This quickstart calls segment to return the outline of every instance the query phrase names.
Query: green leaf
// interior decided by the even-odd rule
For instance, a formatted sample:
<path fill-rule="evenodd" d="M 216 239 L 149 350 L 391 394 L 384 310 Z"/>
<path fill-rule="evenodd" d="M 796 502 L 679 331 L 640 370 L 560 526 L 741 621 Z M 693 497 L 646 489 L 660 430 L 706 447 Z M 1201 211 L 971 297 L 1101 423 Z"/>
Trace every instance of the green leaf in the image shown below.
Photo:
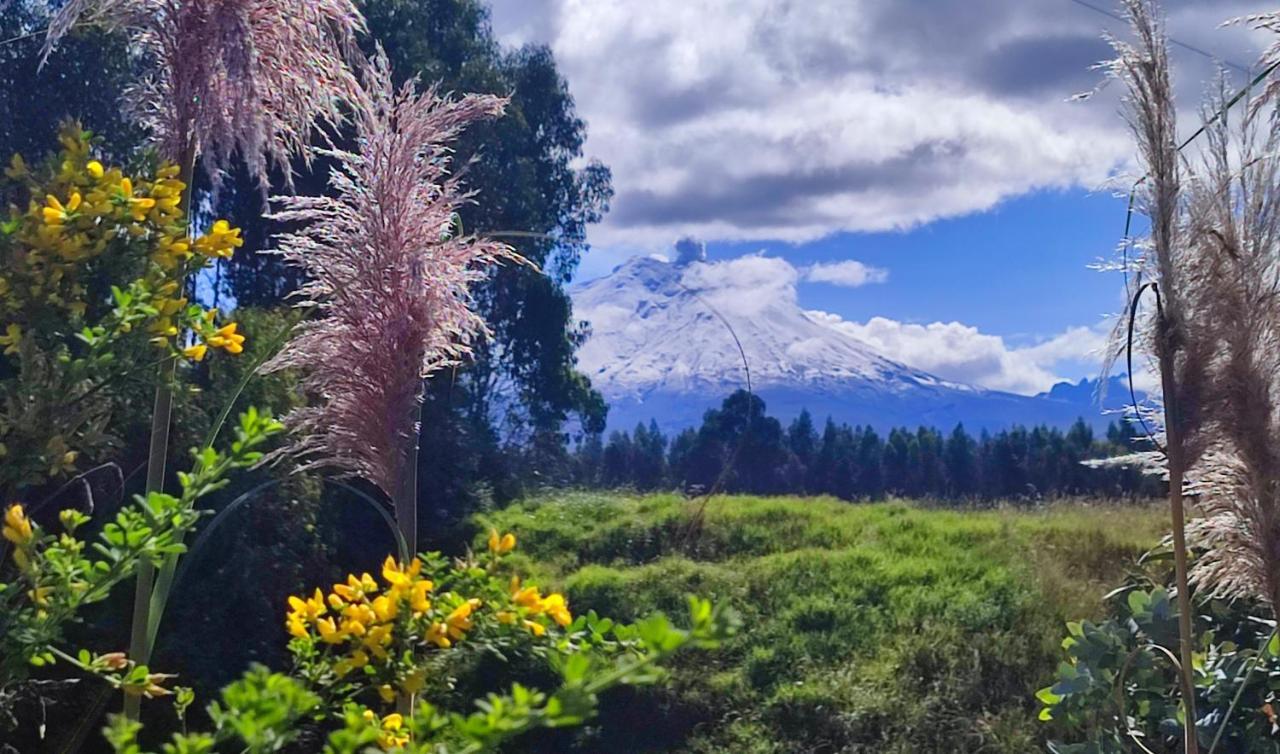
<path fill-rule="evenodd" d="M 1036 692 L 1036 698 L 1044 704 L 1050 706 L 1058 704 L 1063 698 L 1063 697 L 1053 692 L 1053 687 L 1045 687 Z"/>

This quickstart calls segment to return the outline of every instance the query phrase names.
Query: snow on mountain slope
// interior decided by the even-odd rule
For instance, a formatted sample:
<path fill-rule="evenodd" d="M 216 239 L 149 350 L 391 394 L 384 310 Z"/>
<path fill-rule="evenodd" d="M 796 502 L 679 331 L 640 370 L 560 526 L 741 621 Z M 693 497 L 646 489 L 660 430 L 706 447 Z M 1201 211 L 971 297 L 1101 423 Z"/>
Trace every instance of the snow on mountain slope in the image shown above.
<path fill-rule="evenodd" d="M 573 288 L 575 316 L 590 323 L 591 336 L 579 351 L 579 367 L 610 402 L 610 429 L 628 428 L 654 417 L 668 431 L 698 424 L 702 413 L 748 382 L 735 336 L 746 356 L 752 388 L 766 401 L 770 414 L 786 418 L 806 408 L 820 420 L 829 414 L 838 420 L 881 427 L 926 424 L 947 428 L 962 420 L 969 428 L 996 428 L 1015 423 L 1068 424 L 1081 415 L 1105 424 L 1097 407 L 1047 396 L 1025 397 L 947 381 L 880 356 L 867 345 L 808 316 L 794 299 L 789 281 L 777 278 L 790 269 L 763 257 L 752 258 L 733 273 L 756 277 L 746 287 L 722 279 L 722 266 L 695 261 L 678 264 L 638 256 L 608 275 Z M 744 289 L 769 291 L 771 281 L 778 282 L 776 294 L 745 295 Z"/>

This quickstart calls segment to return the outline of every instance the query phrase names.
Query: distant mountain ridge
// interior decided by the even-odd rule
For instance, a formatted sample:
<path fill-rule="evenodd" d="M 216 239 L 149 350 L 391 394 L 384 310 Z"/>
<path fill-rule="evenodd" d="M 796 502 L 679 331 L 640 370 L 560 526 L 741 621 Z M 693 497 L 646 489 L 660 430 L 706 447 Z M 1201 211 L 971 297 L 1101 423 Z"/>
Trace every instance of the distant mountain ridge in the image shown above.
<path fill-rule="evenodd" d="M 571 288 L 576 317 L 590 323 L 592 333 L 579 352 L 580 367 L 610 403 L 609 429 L 630 429 L 639 421 L 654 419 L 668 432 L 699 424 L 706 409 L 715 407 L 734 390 L 747 387 L 746 355 L 752 390 L 765 400 L 770 414 L 788 420 L 806 407 L 818 422 L 829 416 L 839 421 L 885 428 L 924 425 L 947 429 L 961 422 L 972 431 L 1001 429 L 1013 424 L 1067 426 L 1081 416 L 1099 428 L 1115 418 L 1097 405 L 1097 381 L 1065 382 L 1038 396 L 1022 396 L 950 381 L 883 357 L 866 344 L 809 316 L 794 300 L 786 296 L 743 297 L 740 291 L 718 288 L 702 275 L 710 267 L 697 260 L 677 264 L 640 256 L 621 265 L 610 274 Z M 1125 382 L 1114 377 L 1105 394 L 1108 409 L 1119 409 L 1129 400 Z"/>

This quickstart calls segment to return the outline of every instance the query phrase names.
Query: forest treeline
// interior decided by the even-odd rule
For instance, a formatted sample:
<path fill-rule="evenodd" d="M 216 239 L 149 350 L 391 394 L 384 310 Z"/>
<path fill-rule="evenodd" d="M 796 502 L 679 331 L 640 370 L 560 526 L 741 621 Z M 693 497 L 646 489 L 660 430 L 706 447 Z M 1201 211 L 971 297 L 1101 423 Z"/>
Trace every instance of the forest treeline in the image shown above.
<path fill-rule="evenodd" d="M 787 425 L 768 415 L 765 401 L 740 389 L 726 399 L 720 408 L 707 411 L 699 428 L 688 428 L 669 438 L 653 420 L 632 430 L 586 436 L 574 451 L 573 482 L 582 487 L 707 490 L 761 494 L 825 494 L 848 500 L 873 500 L 893 496 L 921 499 L 970 500 L 1029 500 L 1066 496 L 1134 498 L 1161 494 L 1161 482 L 1132 468 L 1092 467 L 1082 462 L 1127 454 L 1144 448 L 1146 440 L 1127 420 L 1112 422 L 1102 438 L 1081 418 L 1067 430 L 1045 426 L 1016 426 L 994 433 L 970 434 L 961 423 L 946 433 L 931 427 L 895 428 L 883 436 L 870 426 L 852 426 L 827 419 L 821 427 L 806 410 Z"/>

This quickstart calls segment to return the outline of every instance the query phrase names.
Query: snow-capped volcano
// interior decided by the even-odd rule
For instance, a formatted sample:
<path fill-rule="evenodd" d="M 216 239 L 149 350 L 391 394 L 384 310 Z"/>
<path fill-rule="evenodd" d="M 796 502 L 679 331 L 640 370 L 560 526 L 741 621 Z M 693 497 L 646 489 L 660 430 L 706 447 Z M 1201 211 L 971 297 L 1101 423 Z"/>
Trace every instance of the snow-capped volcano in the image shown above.
<path fill-rule="evenodd" d="M 733 269 L 731 279 L 725 279 L 725 267 L 687 258 L 675 263 L 638 256 L 615 269 L 611 274 L 572 288 L 576 318 L 589 322 L 592 333 L 579 352 L 579 367 L 610 402 L 609 427 L 622 430 L 652 418 L 669 431 L 698 424 L 704 411 L 717 405 L 734 390 L 746 387 L 748 367 L 752 389 L 766 401 L 770 415 L 787 418 L 807 407 L 818 421 L 829 415 L 840 421 L 879 427 L 929 425 L 948 429 L 961 420 L 971 429 L 1001 427 L 1016 423 L 1066 425 L 1082 415 L 1095 423 L 1106 423 L 1097 407 L 1047 396 L 1025 397 L 951 382 L 880 356 L 864 343 L 809 316 L 795 300 L 791 268 L 764 257 Z"/>
<path fill-rule="evenodd" d="M 604 277 L 578 287 L 573 294 L 576 314 L 591 323 L 592 335 L 580 352 L 580 366 L 608 396 L 642 398 L 653 391 L 689 392 L 711 390 L 728 392 L 746 385 L 745 357 L 753 388 L 764 389 L 776 385 L 833 389 L 855 382 L 875 384 L 894 392 L 916 387 L 945 385 L 957 389 L 970 389 L 880 357 L 863 343 L 811 318 L 788 295 L 762 296 L 757 300 L 741 300 L 738 288 L 716 286 L 707 280 L 705 262 L 679 265 L 652 258 L 635 258 Z"/>

